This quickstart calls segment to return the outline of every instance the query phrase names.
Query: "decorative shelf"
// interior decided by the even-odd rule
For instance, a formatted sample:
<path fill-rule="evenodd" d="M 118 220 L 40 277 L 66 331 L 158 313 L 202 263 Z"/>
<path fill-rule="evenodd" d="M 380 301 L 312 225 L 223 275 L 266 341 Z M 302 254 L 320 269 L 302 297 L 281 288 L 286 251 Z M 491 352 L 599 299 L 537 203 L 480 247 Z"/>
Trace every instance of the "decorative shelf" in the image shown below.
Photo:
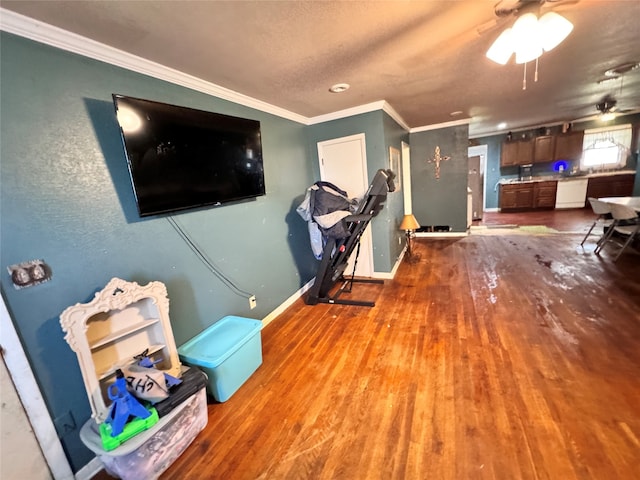
<path fill-rule="evenodd" d="M 96 341 L 91 343 L 90 347 L 92 351 L 94 351 L 110 343 L 118 340 L 126 336 L 148 327 L 159 322 L 159 319 L 149 319 L 132 325 L 105 336 L 101 338 Z"/>
<path fill-rule="evenodd" d="M 165 285 L 160 282 L 152 282 L 143 286 L 114 277 L 90 302 L 69 307 L 60 315 L 60 323 L 65 335 L 65 339 L 77 356 L 94 419 L 98 423 L 104 422 L 108 414 L 110 400 L 106 393 L 117 369 L 135 362 L 135 357 L 146 350 L 149 357 L 158 362 L 155 367 L 179 378 L 181 367 L 169 319 L 169 302 Z"/>

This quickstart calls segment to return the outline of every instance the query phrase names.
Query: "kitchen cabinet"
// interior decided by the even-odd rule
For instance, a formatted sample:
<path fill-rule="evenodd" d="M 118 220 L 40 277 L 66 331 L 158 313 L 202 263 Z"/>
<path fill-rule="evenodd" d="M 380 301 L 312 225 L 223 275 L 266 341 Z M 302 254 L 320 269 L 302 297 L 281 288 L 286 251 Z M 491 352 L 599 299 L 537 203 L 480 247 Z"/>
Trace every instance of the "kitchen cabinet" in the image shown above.
<path fill-rule="evenodd" d="M 556 201 L 557 181 L 543 181 L 539 182 L 534 182 L 533 208 L 554 208 Z"/>
<path fill-rule="evenodd" d="M 582 155 L 584 131 L 575 131 L 567 133 L 554 135 L 544 135 L 536 137 L 532 139 L 522 140 L 506 141 L 502 143 L 500 166 L 504 167 L 522 165 L 527 165 L 533 163 L 542 163 L 560 160 L 578 160 Z"/>
<path fill-rule="evenodd" d="M 582 155 L 583 147 L 584 131 L 576 131 L 568 133 L 555 135 L 555 147 L 554 154 L 555 160 L 578 160 Z"/>
<path fill-rule="evenodd" d="M 634 181 L 635 174 L 623 174 L 617 175 L 607 175 L 589 178 L 587 188 L 587 197 L 600 198 L 598 197 L 623 196 L 631 196 L 633 191 Z"/>
<path fill-rule="evenodd" d="M 507 184 L 500 185 L 500 210 L 523 209 L 531 208 L 533 204 L 534 186 L 534 182 L 527 182 L 529 183 Z"/>
<path fill-rule="evenodd" d="M 501 154 L 501 158 L 500 163 L 501 167 L 531 164 L 533 162 L 534 142 L 530 140 L 521 140 L 506 142 L 502 143 Z"/>
<path fill-rule="evenodd" d="M 524 210 L 554 208 L 556 200 L 557 181 L 541 181 L 537 182 L 525 182 L 509 184 L 504 184 L 500 186 L 500 208 L 502 211 L 515 210 Z"/>
<path fill-rule="evenodd" d="M 533 163 L 540 163 L 554 161 L 555 135 L 545 135 L 534 138 L 534 144 Z"/>

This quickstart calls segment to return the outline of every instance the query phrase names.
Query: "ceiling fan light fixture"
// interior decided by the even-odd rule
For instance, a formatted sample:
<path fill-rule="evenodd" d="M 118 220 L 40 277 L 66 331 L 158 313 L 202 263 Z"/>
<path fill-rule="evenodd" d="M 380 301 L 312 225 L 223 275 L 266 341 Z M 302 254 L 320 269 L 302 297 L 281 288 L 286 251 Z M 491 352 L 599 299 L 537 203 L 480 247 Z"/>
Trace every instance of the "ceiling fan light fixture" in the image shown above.
<path fill-rule="evenodd" d="M 507 27 L 494 42 L 485 55 L 491 60 L 499 64 L 504 65 L 508 62 L 513 53 L 512 40 L 512 29 Z"/>
<path fill-rule="evenodd" d="M 567 38 L 573 29 L 573 25 L 569 20 L 554 12 L 546 12 L 538 21 L 538 34 L 543 49 L 547 52 L 554 48 Z"/>
<path fill-rule="evenodd" d="M 525 13 L 516 20 L 512 28 L 512 36 L 515 54 L 516 54 L 516 63 L 520 64 L 531 61 L 539 57 L 542 53 L 542 49 L 539 31 L 538 20 L 535 14 L 531 13 Z"/>
<path fill-rule="evenodd" d="M 616 118 L 616 114 L 613 112 L 603 112 L 600 116 L 600 120 L 604 122 L 610 121 Z"/>
<path fill-rule="evenodd" d="M 539 19 L 533 12 L 527 12 L 518 17 L 511 28 L 504 30 L 487 52 L 486 56 L 494 62 L 504 65 L 509 61 L 511 54 L 515 52 L 515 61 L 519 64 L 526 63 L 540 57 L 544 51 L 549 51 L 561 43 L 570 33 L 573 29 L 573 24 L 560 15 L 554 12 L 548 12 Z"/>

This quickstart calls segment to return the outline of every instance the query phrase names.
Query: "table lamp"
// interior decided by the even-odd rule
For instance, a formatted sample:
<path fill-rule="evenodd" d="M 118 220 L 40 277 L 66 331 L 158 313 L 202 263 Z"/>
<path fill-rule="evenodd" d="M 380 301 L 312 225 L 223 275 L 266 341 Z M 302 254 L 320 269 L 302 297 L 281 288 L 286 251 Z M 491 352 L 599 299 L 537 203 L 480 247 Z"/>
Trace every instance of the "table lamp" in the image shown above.
<path fill-rule="evenodd" d="M 399 228 L 405 231 L 407 243 L 407 255 L 410 262 L 413 261 L 418 260 L 418 258 L 413 256 L 412 249 L 412 238 L 415 234 L 415 230 L 419 228 L 420 226 L 413 214 L 406 214 L 403 218 Z"/>

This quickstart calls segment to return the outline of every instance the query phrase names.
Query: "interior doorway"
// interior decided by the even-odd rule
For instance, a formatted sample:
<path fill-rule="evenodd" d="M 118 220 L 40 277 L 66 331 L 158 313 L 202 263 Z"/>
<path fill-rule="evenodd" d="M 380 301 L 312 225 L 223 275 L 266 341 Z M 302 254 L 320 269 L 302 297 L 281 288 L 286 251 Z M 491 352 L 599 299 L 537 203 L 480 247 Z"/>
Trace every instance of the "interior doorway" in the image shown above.
<path fill-rule="evenodd" d="M 361 199 L 367 191 L 369 184 L 367 169 L 365 133 L 325 141 L 317 143 L 321 180 L 330 182 L 346 192 L 350 198 L 356 198 Z M 356 266 L 355 275 L 363 277 L 373 277 L 373 253 L 371 229 L 367 227 L 361 237 L 359 253 Z M 349 260 L 346 272 L 352 272 L 356 253 L 358 249 L 356 249 Z"/>
<path fill-rule="evenodd" d="M 468 187 L 471 194 L 471 220 L 481 220 L 483 213 L 483 196 L 481 162 L 481 157 L 478 155 L 468 157 Z"/>
<path fill-rule="evenodd" d="M 473 146 L 468 148 L 469 168 L 468 186 L 472 192 L 472 220 L 481 220 L 486 206 L 486 174 L 488 146 L 486 145 Z M 474 157 L 478 157 L 477 161 Z"/>

